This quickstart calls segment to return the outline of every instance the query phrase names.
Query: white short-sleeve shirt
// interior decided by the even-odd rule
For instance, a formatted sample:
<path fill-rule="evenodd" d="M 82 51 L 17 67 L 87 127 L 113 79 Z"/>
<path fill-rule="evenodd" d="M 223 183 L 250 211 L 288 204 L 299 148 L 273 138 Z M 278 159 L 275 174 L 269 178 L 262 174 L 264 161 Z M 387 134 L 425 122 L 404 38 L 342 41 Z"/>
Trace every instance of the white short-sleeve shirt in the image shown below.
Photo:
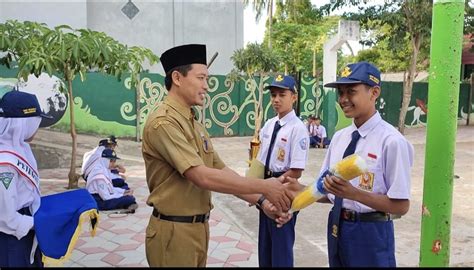
<path fill-rule="evenodd" d="M 20 175 L 16 169 L 9 165 L 0 165 L 0 208 L 2 213 L 0 215 L 0 232 L 16 236 L 19 239 L 23 238 L 33 226 L 34 221 L 32 216 L 23 215 L 17 212 L 19 210 L 25 207 L 29 207 L 31 213 L 34 214 L 40 206 L 40 196 L 34 185 L 27 180 L 24 176 Z"/>
<path fill-rule="evenodd" d="M 325 127 L 322 125 L 316 126 L 318 125 L 311 125 L 310 129 L 311 129 L 310 135 L 313 136 L 318 136 L 320 138 L 326 138 L 327 136 Z"/>
<path fill-rule="evenodd" d="M 413 147 L 399 131 L 381 118 L 380 114 L 377 111 L 367 122 L 357 129 L 354 123 L 350 126 L 336 132 L 330 145 L 321 169 L 321 173 L 335 164 L 342 159 L 344 152 L 351 140 L 351 135 L 353 131 L 357 130 L 361 136 L 356 146 L 355 154 L 359 155 L 367 161 L 368 169 L 368 173 L 353 179 L 350 181 L 352 185 L 368 192 L 386 195 L 392 199 L 410 199 L 410 187 L 411 183 L 410 172 L 413 165 L 414 151 Z M 363 213 L 376 211 L 375 210 L 361 203 L 347 199 L 343 199 L 343 208 L 352 210 Z M 328 198 L 333 202 L 335 196 L 332 194 L 328 194 Z"/>
<path fill-rule="evenodd" d="M 257 159 L 264 164 L 265 163 L 274 127 L 276 121 L 280 122 L 281 127 L 277 134 L 269 161 L 269 169 L 274 172 L 280 172 L 287 171 L 290 169 L 304 169 L 307 161 L 309 145 L 309 138 L 307 129 L 303 122 L 298 118 L 293 110 L 281 119 L 277 116 L 267 120 L 260 132 L 261 147 Z"/>

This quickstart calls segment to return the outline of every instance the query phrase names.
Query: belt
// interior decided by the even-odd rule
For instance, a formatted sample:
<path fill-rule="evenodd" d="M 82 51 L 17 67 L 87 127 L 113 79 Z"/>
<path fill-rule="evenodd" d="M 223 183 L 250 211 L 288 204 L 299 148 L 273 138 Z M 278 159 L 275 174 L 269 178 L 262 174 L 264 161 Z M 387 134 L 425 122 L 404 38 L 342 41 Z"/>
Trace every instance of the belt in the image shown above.
<path fill-rule="evenodd" d="M 284 174 L 287 171 L 279 172 L 274 172 L 270 170 L 266 170 L 264 176 L 265 179 L 273 177 L 278 177 Z"/>
<path fill-rule="evenodd" d="M 153 209 L 153 216 L 160 219 L 170 221 L 176 222 L 191 223 L 202 223 L 207 222 L 210 216 L 210 213 L 202 214 L 203 215 L 187 216 L 170 216 L 160 213 L 155 209 Z"/>
<path fill-rule="evenodd" d="M 398 218 L 397 217 L 390 215 L 390 214 L 378 211 L 377 212 L 359 213 L 355 211 L 346 209 L 342 209 L 341 214 L 341 219 L 354 222 L 356 221 L 367 222 L 376 222 L 394 220 L 392 219 Z"/>

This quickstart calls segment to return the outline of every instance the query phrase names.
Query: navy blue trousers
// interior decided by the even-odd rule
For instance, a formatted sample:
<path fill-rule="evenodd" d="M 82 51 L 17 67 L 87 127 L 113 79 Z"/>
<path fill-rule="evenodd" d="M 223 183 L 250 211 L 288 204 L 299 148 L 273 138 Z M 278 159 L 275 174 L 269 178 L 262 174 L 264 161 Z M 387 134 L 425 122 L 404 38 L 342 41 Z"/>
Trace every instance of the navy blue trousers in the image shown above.
<path fill-rule="evenodd" d="M 33 230 L 30 230 L 28 234 L 19 240 L 15 236 L 7 234 L 0 232 L 0 267 L 43 267 L 41 252 L 38 246 L 35 252 L 33 265 L 30 262 L 30 258 L 31 250 L 33 243 L 34 236 L 35 234 Z"/>
<path fill-rule="evenodd" d="M 125 209 L 132 204 L 136 203 L 135 197 L 130 195 L 128 195 L 117 198 L 106 200 L 102 200 L 102 198 L 97 194 L 91 194 L 96 201 L 98 206 L 99 211 L 100 210 L 106 210 L 121 209 Z"/>
<path fill-rule="evenodd" d="M 310 139 L 310 146 L 315 146 L 321 142 L 321 138 L 320 138 L 317 136 L 311 136 Z M 330 144 L 330 140 L 328 138 L 324 138 L 323 145 L 324 146 L 328 146 Z"/>
<path fill-rule="evenodd" d="M 130 189 L 128 185 L 123 178 L 114 178 L 113 180 L 112 178 L 112 183 L 114 187 L 118 187 L 123 189 L 128 190 Z"/>
<path fill-rule="evenodd" d="M 329 267 L 396 267 L 394 231 L 393 221 L 377 221 L 373 222 L 349 221 L 341 219 L 339 226 L 339 239 L 337 243 L 337 247 L 330 245 L 328 240 L 328 254 L 336 254 L 333 256 L 329 255 Z M 327 237 L 331 237 L 332 229 L 331 224 L 333 210 L 329 213 Z"/>
<path fill-rule="evenodd" d="M 262 210 L 260 210 L 259 223 L 259 238 L 258 245 L 259 267 L 293 267 L 294 263 L 293 248 L 295 240 L 295 226 L 298 212 L 293 213 L 292 219 L 286 223 L 283 227 L 279 228 L 276 227 L 276 222 L 266 216 Z"/>

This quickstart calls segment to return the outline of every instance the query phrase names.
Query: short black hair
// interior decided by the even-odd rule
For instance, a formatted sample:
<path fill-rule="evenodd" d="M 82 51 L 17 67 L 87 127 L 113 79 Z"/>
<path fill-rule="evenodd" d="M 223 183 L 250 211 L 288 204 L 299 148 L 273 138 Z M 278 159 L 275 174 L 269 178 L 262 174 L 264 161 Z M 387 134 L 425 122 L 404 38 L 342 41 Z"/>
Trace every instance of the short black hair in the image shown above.
<path fill-rule="evenodd" d="M 192 68 L 192 64 L 188 64 L 190 65 L 184 65 L 176 67 L 172 69 L 167 73 L 166 72 L 165 81 L 165 86 L 167 90 L 169 90 L 171 89 L 172 81 L 171 75 L 174 71 L 178 71 L 180 73 L 184 76 L 187 76 L 188 70 L 189 72 Z"/>

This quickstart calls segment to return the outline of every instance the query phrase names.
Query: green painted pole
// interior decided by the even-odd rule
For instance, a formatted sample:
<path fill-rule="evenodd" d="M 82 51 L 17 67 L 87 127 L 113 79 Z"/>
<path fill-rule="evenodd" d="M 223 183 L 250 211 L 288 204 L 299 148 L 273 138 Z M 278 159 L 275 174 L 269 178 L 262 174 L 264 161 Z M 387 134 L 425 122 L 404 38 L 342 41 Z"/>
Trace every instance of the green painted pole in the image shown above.
<path fill-rule="evenodd" d="M 464 0 L 434 0 L 433 8 L 428 98 L 428 114 L 425 161 L 423 199 L 420 250 L 420 267 L 449 267 L 451 218 L 452 212 L 453 172 L 456 136 L 457 130 L 457 119 L 459 92 L 462 42 L 464 15 Z"/>

